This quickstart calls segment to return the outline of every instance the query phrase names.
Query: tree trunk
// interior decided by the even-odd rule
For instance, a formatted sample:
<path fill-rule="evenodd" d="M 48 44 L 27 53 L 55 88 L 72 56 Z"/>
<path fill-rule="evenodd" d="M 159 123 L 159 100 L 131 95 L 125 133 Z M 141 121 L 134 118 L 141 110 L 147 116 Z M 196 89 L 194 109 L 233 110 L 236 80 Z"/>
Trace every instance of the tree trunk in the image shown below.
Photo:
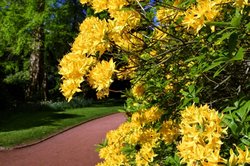
<path fill-rule="evenodd" d="M 41 25 L 34 29 L 33 34 L 33 39 L 32 52 L 30 56 L 30 84 L 28 90 L 27 96 L 29 100 L 46 100 L 47 95 L 46 94 L 46 81 L 44 65 L 44 39 L 45 41 L 44 34 L 44 28 L 42 23 Z M 40 15 L 44 11 L 45 5 L 45 4 L 44 0 L 37 0 L 37 11 Z"/>

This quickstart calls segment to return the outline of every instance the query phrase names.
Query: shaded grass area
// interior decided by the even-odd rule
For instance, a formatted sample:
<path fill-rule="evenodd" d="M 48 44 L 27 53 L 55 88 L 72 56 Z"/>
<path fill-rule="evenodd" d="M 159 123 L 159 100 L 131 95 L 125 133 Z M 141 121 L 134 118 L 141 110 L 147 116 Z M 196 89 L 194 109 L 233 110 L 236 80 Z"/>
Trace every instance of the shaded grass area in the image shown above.
<path fill-rule="evenodd" d="M 53 109 L 44 107 L 37 110 L 33 109 L 34 110 L 26 109 L 28 110 L 6 112 L 3 114 L 1 114 L 0 121 L 0 147 L 9 148 L 38 141 L 38 140 L 43 139 L 51 135 L 59 132 L 68 128 L 84 122 L 86 121 L 118 112 L 118 110 L 122 108 L 121 106 L 94 106 L 92 107 L 78 108 L 74 109 L 58 110 Z"/>

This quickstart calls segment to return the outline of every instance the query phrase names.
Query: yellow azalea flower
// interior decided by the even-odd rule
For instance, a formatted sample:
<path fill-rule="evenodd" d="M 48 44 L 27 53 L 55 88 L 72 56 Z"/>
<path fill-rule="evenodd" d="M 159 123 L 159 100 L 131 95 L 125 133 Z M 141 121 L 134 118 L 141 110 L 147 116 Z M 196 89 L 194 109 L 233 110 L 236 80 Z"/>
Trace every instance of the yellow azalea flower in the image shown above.
<path fill-rule="evenodd" d="M 174 89 L 173 85 L 174 84 L 170 83 L 166 85 L 164 89 L 166 93 L 167 92 L 168 92 Z"/>
<path fill-rule="evenodd" d="M 239 165 L 250 164 L 250 156 L 249 152 L 248 147 L 245 147 L 245 151 L 235 145 L 236 149 L 238 153 L 238 155 L 236 155 L 233 150 L 234 149 L 230 149 L 230 157 L 228 161 L 229 166 L 234 166 Z"/>
<path fill-rule="evenodd" d="M 230 155 L 229 162 L 229 166 L 236 166 L 238 162 L 238 158 L 233 151 L 233 149 L 230 149 Z"/>
<path fill-rule="evenodd" d="M 68 101 L 70 101 L 75 93 L 77 92 L 81 92 L 80 85 L 83 81 L 83 79 L 66 79 L 68 80 L 63 80 L 63 84 L 62 82 L 60 89 L 63 95 L 64 96 L 65 96 Z"/>
<path fill-rule="evenodd" d="M 153 34 L 152 39 L 156 41 L 159 40 L 166 40 L 167 38 L 167 34 L 158 28 L 155 28 L 153 32 Z"/>
<path fill-rule="evenodd" d="M 143 126 L 145 124 L 144 119 L 144 118 L 143 114 L 138 111 L 134 113 L 133 113 L 131 118 L 131 122 L 132 122 L 138 125 L 139 126 Z"/>
<path fill-rule="evenodd" d="M 179 134 L 179 126 L 171 120 L 167 121 L 164 121 L 160 130 L 160 134 L 162 135 L 162 139 L 163 139 L 165 143 L 169 144 L 173 142 L 177 137 Z"/>
<path fill-rule="evenodd" d="M 159 120 L 161 117 L 163 113 L 157 106 L 152 106 L 151 108 L 144 110 L 138 111 L 134 113 L 133 114 L 131 118 L 131 122 L 135 123 L 139 125 L 143 126 L 147 124 L 152 123 L 152 124 Z"/>
<path fill-rule="evenodd" d="M 143 38 L 142 34 L 136 32 L 132 34 L 128 31 L 122 31 L 121 34 L 117 32 L 118 33 L 110 33 L 109 38 L 113 40 L 118 47 L 120 47 L 120 49 L 127 51 L 137 51 L 142 49 L 144 44 L 143 42 Z"/>
<path fill-rule="evenodd" d="M 157 10 L 156 14 L 157 20 L 162 24 L 166 24 L 168 20 L 170 20 L 174 18 L 177 12 L 175 10 L 163 7 L 161 7 Z"/>
<path fill-rule="evenodd" d="M 81 54 L 97 55 L 96 54 L 98 51 L 101 56 L 105 51 L 109 49 L 110 45 L 109 41 L 106 39 L 106 35 L 107 35 L 109 31 L 109 27 L 108 24 L 105 19 L 101 20 L 99 18 L 95 17 L 87 17 L 80 26 L 80 32 L 78 36 L 76 38 L 71 48 L 72 52 L 78 52 Z"/>
<path fill-rule="evenodd" d="M 109 165 L 114 165 L 118 166 L 123 165 L 126 163 L 127 163 L 127 159 L 125 155 L 121 153 L 121 147 L 119 146 L 115 146 L 117 145 L 114 144 L 110 145 L 100 149 L 99 155 L 101 159 L 102 158 L 105 159 L 105 162 L 111 164 Z"/>
<path fill-rule="evenodd" d="M 128 5 L 128 4 L 127 0 L 109 0 L 108 2 L 108 6 L 109 10 L 114 11 L 114 10 L 118 10 L 127 5 Z"/>
<path fill-rule="evenodd" d="M 133 130 L 128 136 L 127 140 L 129 144 L 134 145 L 138 144 L 139 140 L 140 142 L 141 135 L 143 135 L 143 130 L 142 132 L 141 128 L 140 128 Z"/>
<path fill-rule="evenodd" d="M 108 62 L 103 60 L 102 62 L 97 63 L 95 67 L 91 70 L 88 76 L 89 76 L 88 82 L 89 80 L 90 85 L 98 91 L 100 91 L 104 89 L 108 89 L 111 83 L 113 82 L 112 77 L 112 76 L 115 71 L 115 62 L 114 64 L 113 59 L 112 59 Z"/>
<path fill-rule="evenodd" d="M 66 54 L 62 59 L 59 64 L 59 74 L 62 75 L 63 83 L 62 85 L 61 83 L 61 88 L 62 93 L 66 98 L 69 102 L 74 94 L 74 93 L 82 91 L 78 88 L 80 88 L 80 84 L 84 81 L 83 77 L 85 76 L 91 66 L 95 63 L 95 59 L 92 57 L 87 57 L 78 53 L 71 52 L 73 53 Z"/>
<path fill-rule="evenodd" d="M 168 74 L 165 76 L 168 80 L 172 78 L 173 77 L 169 74 Z"/>
<path fill-rule="evenodd" d="M 244 7 L 245 5 L 249 5 L 249 4 L 248 0 L 235 0 L 235 3 L 234 4 L 238 7 Z"/>
<path fill-rule="evenodd" d="M 214 110 L 209 108 L 207 105 L 199 107 L 192 105 L 185 110 L 181 112 L 180 134 L 183 135 L 180 143 L 177 147 L 178 153 L 182 159 L 182 163 L 186 163 L 191 166 L 195 163 L 199 162 L 203 163 L 207 165 L 216 165 L 224 161 L 219 155 L 220 149 L 222 143 L 221 138 L 225 130 L 220 125 L 221 121 L 221 117 L 218 116 L 218 112 Z"/>
<path fill-rule="evenodd" d="M 129 57 L 131 58 L 128 61 L 128 65 L 123 67 L 119 69 L 117 76 L 120 79 L 124 79 L 133 78 L 135 76 L 135 72 L 137 68 L 138 60 L 134 58 Z"/>
<path fill-rule="evenodd" d="M 209 21 L 213 21 L 220 11 L 220 6 L 219 4 L 223 1 L 219 0 L 215 1 L 207 0 L 198 0 L 197 3 L 197 5 L 193 5 L 183 14 L 185 15 L 182 23 L 187 26 L 188 30 L 190 27 L 195 30 L 195 31 L 197 34 L 204 25 L 205 27 L 205 22 Z"/>
<path fill-rule="evenodd" d="M 92 0 L 92 7 L 95 11 L 95 13 L 102 12 L 102 11 L 107 9 L 108 7 L 108 0 Z"/>
<path fill-rule="evenodd" d="M 238 157 L 238 164 L 243 164 L 247 163 L 250 164 L 250 154 L 248 148 L 249 147 L 245 147 L 246 150 L 244 151 L 240 148 L 236 146 L 236 148 L 239 154 Z"/>
<path fill-rule="evenodd" d="M 131 132 L 135 130 L 133 129 L 138 129 L 138 125 L 137 127 L 134 123 L 128 122 L 126 122 L 122 124 L 117 128 L 119 129 L 109 131 L 106 135 L 106 137 L 108 141 L 108 145 L 110 145 L 114 144 L 122 146 L 122 145 L 126 139 L 127 136 L 130 135 Z"/>
<path fill-rule="evenodd" d="M 103 89 L 99 91 L 96 93 L 97 97 L 97 99 L 101 99 L 105 97 L 105 96 L 109 96 L 109 90 L 110 89 L 107 88 Z"/>
<path fill-rule="evenodd" d="M 59 64 L 59 74 L 62 75 L 62 79 L 78 78 L 82 78 L 87 72 L 91 66 L 91 65 L 95 63 L 95 58 L 91 57 L 87 57 L 78 53 L 76 53 L 72 52 L 65 55 L 62 59 Z"/>
<path fill-rule="evenodd" d="M 137 166 L 148 166 L 150 162 L 152 162 L 154 157 L 157 156 L 154 152 L 152 148 L 154 148 L 148 143 L 144 144 L 143 144 L 140 150 L 136 155 L 136 157 L 135 161 Z"/>
<path fill-rule="evenodd" d="M 163 114 L 163 112 L 156 106 L 152 106 L 152 107 L 148 109 L 145 111 L 144 112 L 144 117 L 145 123 L 154 123 L 160 119 Z"/>
<path fill-rule="evenodd" d="M 157 55 L 157 51 L 155 50 L 151 50 L 149 54 L 153 57 Z"/>
<path fill-rule="evenodd" d="M 85 4 L 89 2 L 91 2 L 91 0 L 80 0 L 80 3 Z"/>
<path fill-rule="evenodd" d="M 149 129 L 147 129 L 143 130 L 143 135 L 142 133 L 139 140 L 140 144 L 144 145 L 145 144 L 150 144 L 151 147 L 156 147 L 159 139 L 160 139 L 160 134 L 155 130 L 151 128 Z"/>
<path fill-rule="evenodd" d="M 143 95 L 144 95 L 145 91 L 144 85 L 141 83 L 136 83 L 132 89 L 132 93 L 134 97 L 138 99 L 142 99 Z"/>
<path fill-rule="evenodd" d="M 111 30 L 112 28 L 112 32 L 116 32 L 120 35 L 126 31 L 128 31 L 135 28 L 139 25 L 141 19 L 140 15 L 137 11 L 133 10 L 116 10 L 110 13 L 112 20 L 109 20 L 110 28 Z"/>

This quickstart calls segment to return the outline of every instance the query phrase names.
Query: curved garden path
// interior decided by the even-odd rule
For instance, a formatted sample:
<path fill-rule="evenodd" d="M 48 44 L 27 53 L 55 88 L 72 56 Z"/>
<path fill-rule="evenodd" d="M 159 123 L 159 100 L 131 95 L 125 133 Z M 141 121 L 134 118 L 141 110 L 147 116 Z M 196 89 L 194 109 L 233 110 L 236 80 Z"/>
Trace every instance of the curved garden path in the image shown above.
<path fill-rule="evenodd" d="M 95 145 L 99 143 L 104 139 L 106 134 L 108 130 L 116 129 L 121 123 L 125 121 L 125 115 L 121 113 L 117 113 L 112 115 L 101 118 L 94 120 L 88 122 L 71 129 L 42 142 L 34 145 L 22 148 L 6 151 L 0 151 L 0 166 L 93 166 L 100 161 L 98 154 L 95 150 L 96 146 Z"/>

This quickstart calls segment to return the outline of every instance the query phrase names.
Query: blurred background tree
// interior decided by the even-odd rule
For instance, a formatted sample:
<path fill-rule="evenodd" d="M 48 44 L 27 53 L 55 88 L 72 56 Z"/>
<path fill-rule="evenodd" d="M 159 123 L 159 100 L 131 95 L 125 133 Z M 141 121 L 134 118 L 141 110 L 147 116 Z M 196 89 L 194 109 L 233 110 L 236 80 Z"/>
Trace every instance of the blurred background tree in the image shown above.
<path fill-rule="evenodd" d="M 80 3 L 76 0 L 22 0 L 18 1 L 12 0 L 2 0 L 0 3 L 0 58 L 0 83 L 1 93 L 0 98 L 3 103 L 10 101 L 28 101 L 49 100 L 61 96 L 58 90 L 59 89 L 60 79 L 57 73 L 58 60 L 66 53 L 70 51 L 71 43 L 78 32 L 78 25 L 85 17 L 84 9 Z"/>

